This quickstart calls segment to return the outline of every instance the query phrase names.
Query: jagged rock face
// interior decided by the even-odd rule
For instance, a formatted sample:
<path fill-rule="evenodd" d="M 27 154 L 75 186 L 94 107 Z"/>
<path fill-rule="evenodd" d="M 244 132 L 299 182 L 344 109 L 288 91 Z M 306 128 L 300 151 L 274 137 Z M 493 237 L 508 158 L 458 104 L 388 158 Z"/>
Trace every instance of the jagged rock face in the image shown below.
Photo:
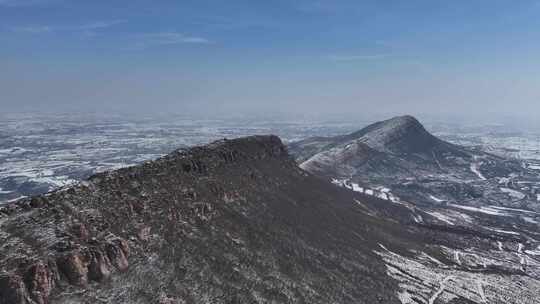
<path fill-rule="evenodd" d="M 28 271 L 25 279 L 27 287 L 30 293 L 31 298 L 38 304 L 44 304 L 48 303 L 48 299 L 52 291 L 55 286 L 56 274 L 52 271 L 48 264 L 42 263 L 37 263 L 32 265 Z"/>
<path fill-rule="evenodd" d="M 410 230 L 374 214 L 373 207 L 382 205 L 376 199 L 341 189 L 314 177 L 297 167 L 278 137 L 272 136 L 223 141 L 187 150 L 180 150 L 158 160 L 134 167 L 97 175 L 78 186 L 28 200 L 24 200 L 0 209 L 0 303 L 226 303 L 398 303 L 396 282 L 388 277 L 382 260 L 374 251 L 379 242 L 391 242 L 395 251 L 420 246 L 421 238 L 412 236 Z M 394 206 L 390 214 L 407 216 L 406 207 Z"/>

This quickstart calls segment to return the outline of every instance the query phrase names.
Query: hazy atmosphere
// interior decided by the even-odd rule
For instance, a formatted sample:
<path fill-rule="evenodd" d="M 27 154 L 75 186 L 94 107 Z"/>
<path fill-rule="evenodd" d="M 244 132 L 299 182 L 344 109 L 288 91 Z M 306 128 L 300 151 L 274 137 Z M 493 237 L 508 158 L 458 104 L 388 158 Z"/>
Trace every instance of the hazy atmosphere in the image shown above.
<path fill-rule="evenodd" d="M 87 303 L 118 304 L 527 304 L 540 303 L 540 0 L 40 0 L 0 0 L 0 304 L 64 304 Z"/>
<path fill-rule="evenodd" d="M 407 1 L 300 0 L 252 1 L 150 1 L 144 0 L 124 1 L 14 0 L 0 0 L 0 104 L 3 111 L 84 111 L 132 113 L 180 113 L 221 115 L 263 113 L 349 114 L 388 113 L 534 117 L 540 109 L 540 4 L 537 0 Z"/>

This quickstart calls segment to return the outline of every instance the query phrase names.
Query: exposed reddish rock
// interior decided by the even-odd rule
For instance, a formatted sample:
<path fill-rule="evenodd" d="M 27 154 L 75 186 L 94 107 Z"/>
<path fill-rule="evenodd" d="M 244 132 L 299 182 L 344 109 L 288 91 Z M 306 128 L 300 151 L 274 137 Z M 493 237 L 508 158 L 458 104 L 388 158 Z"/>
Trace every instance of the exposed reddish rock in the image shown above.
<path fill-rule="evenodd" d="M 105 280 L 109 278 L 111 274 L 112 265 L 107 255 L 100 250 L 97 249 L 90 252 L 90 262 L 88 271 L 88 275 L 89 279 L 94 280 L 100 282 Z"/>
<path fill-rule="evenodd" d="M 57 264 L 60 271 L 67 279 L 71 284 L 79 286 L 85 286 L 88 281 L 88 268 L 86 264 L 85 259 L 80 251 L 75 250 L 59 257 L 57 260 Z"/>
<path fill-rule="evenodd" d="M 117 239 L 116 241 L 120 247 L 127 259 L 131 254 L 131 253 L 130 249 L 129 244 L 126 240 L 122 239 Z"/>
<path fill-rule="evenodd" d="M 27 272 L 25 276 L 25 282 L 31 298 L 38 304 L 46 304 L 49 302 L 48 299 L 55 284 L 54 275 L 49 266 L 49 265 L 42 262 L 38 262 L 30 267 Z"/>
<path fill-rule="evenodd" d="M 120 271 L 125 271 L 128 269 L 129 265 L 127 258 L 129 255 L 129 247 L 127 244 L 127 242 L 121 239 L 115 239 L 106 244 L 106 249 L 107 255 L 112 264 Z"/>

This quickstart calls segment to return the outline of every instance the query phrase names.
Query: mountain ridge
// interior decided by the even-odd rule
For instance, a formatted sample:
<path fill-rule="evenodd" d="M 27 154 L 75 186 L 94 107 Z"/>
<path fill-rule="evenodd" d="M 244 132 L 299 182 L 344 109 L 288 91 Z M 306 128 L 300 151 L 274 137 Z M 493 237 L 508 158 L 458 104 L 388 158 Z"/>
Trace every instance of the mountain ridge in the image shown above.
<path fill-rule="evenodd" d="M 361 200 L 366 206 L 379 204 L 376 199 L 338 188 L 298 168 L 279 138 L 272 136 L 255 136 L 241 139 L 224 140 L 203 146 L 179 150 L 157 160 L 138 166 L 98 174 L 77 186 L 19 201 L 0 208 L 0 264 L 0 303 L 33 304 L 85 302 L 124 303 L 248 303 L 262 301 L 297 303 L 357 302 L 362 303 L 398 303 L 395 282 L 387 277 L 384 263 L 373 251 L 381 241 L 392 248 L 403 248 L 414 245 L 407 233 L 385 220 L 365 214 L 354 201 Z"/>

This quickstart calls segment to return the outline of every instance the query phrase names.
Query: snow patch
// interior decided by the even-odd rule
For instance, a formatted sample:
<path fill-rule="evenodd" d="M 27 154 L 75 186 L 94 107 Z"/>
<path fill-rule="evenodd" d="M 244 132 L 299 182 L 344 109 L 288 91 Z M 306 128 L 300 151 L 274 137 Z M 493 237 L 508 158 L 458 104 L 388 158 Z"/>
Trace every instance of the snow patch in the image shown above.
<path fill-rule="evenodd" d="M 491 215 L 500 216 L 509 216 L 507 213 L 497 209 L 490 207 L 481 207 L 463 206 L 455 204 L 449 204 L 450 206 L 461 209 L 469 211 L 482 213 Z"/>
<path fill-rule="evenodd" d="M 479 179 L 483 180 L 487 180 L 480 171 L 479 169 L 482 163 L 472 163 L 470 167 L 470 169 L 474 174 L 478 176 Z"/>
<path fill-rule="evenodd" d="M 540 246 L 538 246 L 537 249 L 533 250 L 525 250 L 525 254 L 537 256 L 540 256 Z"/>
<path fill-rule="evenodd" d="M 440 203 L 445 201 L 446 200 L 440 199 L 432 195 L 429 195 L 430 199 L 434 200 L 436 202 Z"/>
<path fill-rule="evenodd" d="M 460 258 L 460 252 L 456 250 L 454 254 L 454 257 L 457 264 L 460 265 L 462 264 Z"/>
<path fill-rule="evenodd" d="M 359 187 L 359 185 L 355 183 L 353 183 L 352 186 L 352 190 L 356 192 L 362 193 L 364 192 L 364 188 L 363 187 Z"/>
<path fill-rule="evenodd" d="M 416 214 L 412 214 L 413 218 L 416 223 L 422 223 L 423 221 L 423 220 L 422 216 Z"/>
<path fill-rule="evenodd" d="M 534 164 L 529 164 L 528 167 L 529 169 L 536 170 L 540 170 L 540 165 Z"/>
<path fill-rule="evenodd" d="M 444 279 L 440 284 L 440 286 L 438 290 L 433 294 L 429 300 L 429 304 L 434 304 L 437 299 L 444 291 L 448 282 L 453 279 L 453 276 L 448 276 L 444 278 Z"/>
<path fill-rule="evenodd" d="M 4 189 L 0 187 L 0 194 L 8 194 L 13 192 L 14 191 L 10 191 L 2 190 Z"/>
<path fill-rule="evenodd" d="M 483 227 L 489 230 L 494 231 L 499 233 L 508 234 L 517 235 L 521 235 L 518 233 L 513 231 L 509 231 L 495 228 L 485 227 Z"/>
<path fill-rule="evenodd" d="M 503 210 L 519 212 L 525 213 L 538 214 L 540 213 L 528 210 L 513 208 L 504 207 L 498 206 L 490 206 L 488 207 L 493 208 Z"/>
<path fill-rule="evenodd" d="M 525 198 L 526 195 L 519 191 L 508 188 L 505 188 L 504 187 L 500 188 L 501 191 L 508 194 L 508 195 L 512 197 L 520 200 Z"/>
<path fill-rule="evenodd" d="M 524 216 L 522 217 L 521 217 L 525 222 L 533 224 L 538 224 L 540 223 L 533 218 L 525 216 Z"/>
<path fill-rule="evenodd" d="M 390 192 L 392 191 L 385 187 L 379 187 L 372 189 L 361 187 L 357 183 L 353 183 L 348 180 L 344 179 L 339 179 L 333 178 L 331 182 L 335 185 L 349 189 L 355 192 L 361 193 L 379 198 L 383 200 L 388 201 L 395 203 L 400 203 L 400 199 Z"/>
<path fill-rule="evenodd" d="M 1 202 L 0 201 L 0 205 L 3 204 L 9 203 L 17 201 L 21 199 L 27 198 L 28 197 L 23 195 L 13 199 Z"/>
<path fill-rule="evenodd" d="M 452 223 L 452 218 L 451 218 L 446 215 L 439 212 L 425 212 L 428 214 L 436 218 L 441 221 L 446 223 L 450 225 L 454 225 L 453 221 Z"/>
<path fill-rule="evenodd" d="M 499 275 L 482 272 L 473 272 L 457 267 L 449 267 L 449 265 L 440 265 L 433 263 L 422 252 L 415 258 L 407 257 L 388 251 L 385 246 L 379 245 L 383 250 L 373 251 L 382 258 L 386 265 L 388 275 L 397 281 L 399 289 L 397 295 L 402 304 L 434 303 L 449 303 L 456 298 L 463 298 L 472 303 L 501 303 L 530 304 L 532 299 L 536 299 L 540 291 L 540 284 L 534 279 L 523 279 L 512 276 Z M 497 263 L 496 260 L 488 259 L 487 264 L 484 256 L 477 256 L 482 260 L 480 265 Z M 463 258 L 463 265 L 469 265 L 471 252 L 460 252 L 467 256 L 467 260 Z M 456 250 L 448 248 L 441 248 L 451 255 L 456 255 Z M 532 257 L 524 262 L 533 261 Z"/>
<path fill-rule="evenodd" d="M 421 252 L 420 254 L 420 258 L 424 258 L 440 266 L 443 265 L 445 264 L 443 263 L 437 259 L 431 256 L 424 252 Z"/>
<path fill-rule="evenodd" d="M 484 291 L 483 284 L 481 281 L 477 280 L 477 286 L 478 292 L 481 298 L 484 303 L 487 303 L 487 299 Z"/>

